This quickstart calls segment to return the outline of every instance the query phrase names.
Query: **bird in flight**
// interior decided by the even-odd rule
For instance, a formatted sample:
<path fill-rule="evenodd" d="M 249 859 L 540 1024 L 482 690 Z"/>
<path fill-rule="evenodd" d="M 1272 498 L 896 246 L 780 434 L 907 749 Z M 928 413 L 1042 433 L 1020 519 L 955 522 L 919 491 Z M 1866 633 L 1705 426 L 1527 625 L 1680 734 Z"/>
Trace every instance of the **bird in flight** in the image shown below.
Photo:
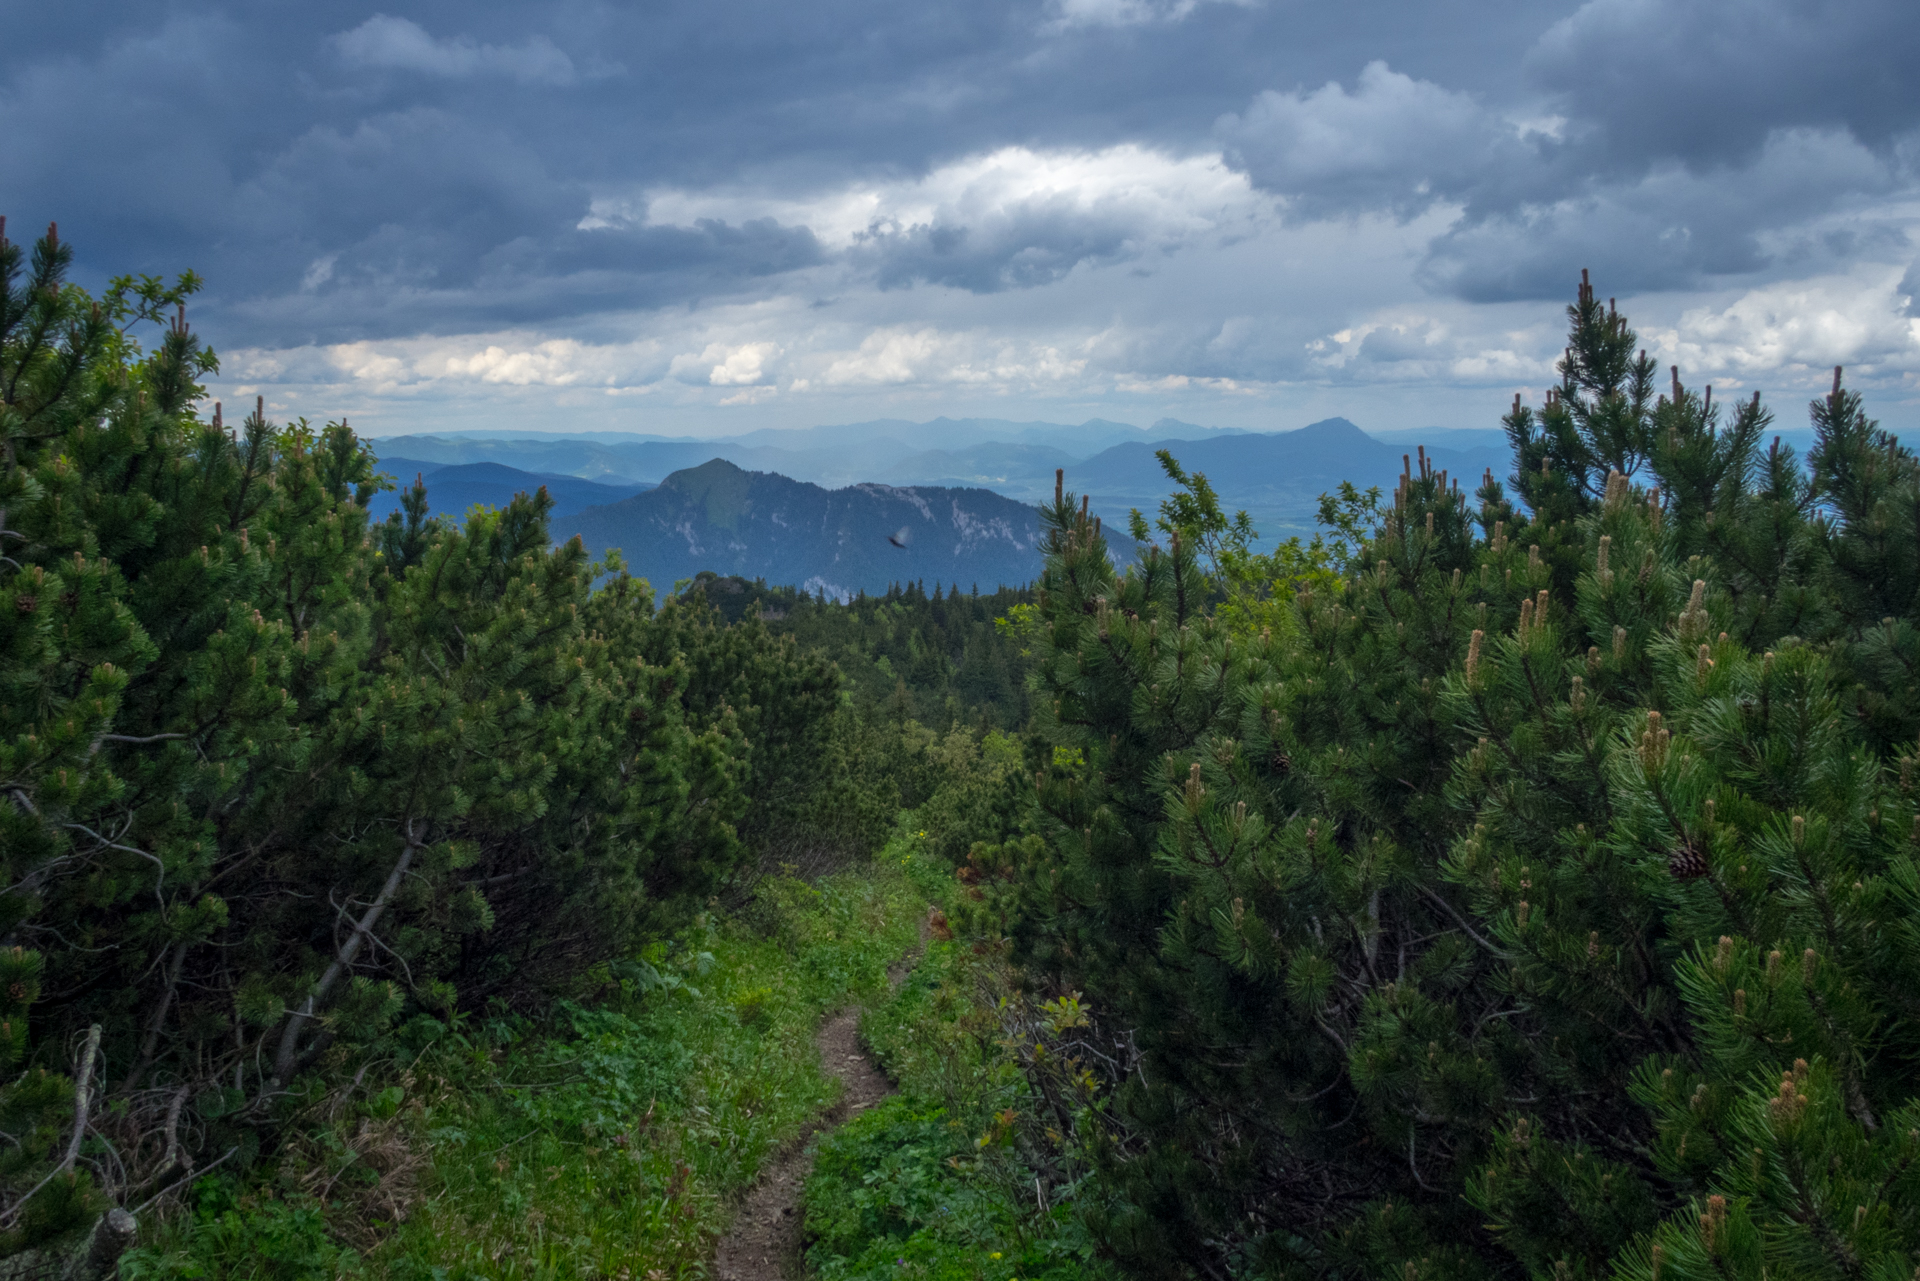
<path fill-rule="evenodd" d="M 910 533 L 908 527 L 901 527 L 897 532 L 888 536 L 889 543 L 898 548 L 906 549 L 910 540 Z"/>

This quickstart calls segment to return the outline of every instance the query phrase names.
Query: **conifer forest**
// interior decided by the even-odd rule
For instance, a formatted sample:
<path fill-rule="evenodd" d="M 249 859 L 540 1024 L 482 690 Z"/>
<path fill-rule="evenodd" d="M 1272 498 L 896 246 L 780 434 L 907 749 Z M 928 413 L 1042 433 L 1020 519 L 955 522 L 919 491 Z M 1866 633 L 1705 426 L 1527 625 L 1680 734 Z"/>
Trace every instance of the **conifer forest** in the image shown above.
<path fill-rule="evenodd" d="M 1910 1281 L 1920 1274 L 1920 463 L 1834 370 L 1803 455 L 1775 439 L 1801 412 L 1688 384 L 1583 277 L 1545 404 L 1503 406 L 1511 472 L 1455 478 L 1414 454 L 1392 493 L 1348 485 L 1323 497 L 1318 536 L 1268 545 L 1165 451 L 1168 498 L 1129 521 L 1123 558 L 1066 473 L 1045 507 L 1045 571 L 1032 585 L 911 583 L 846 602 L 731 577 L 654 585 L 549 534 L 546 490 L 459 517 L 431 516 L 418 479 L 383 522 L 367 506 L 391 481 L 347 423 L 225 412 L 202 389 L 219 364 L 186 320 L 198 278 L 124 277 L 86 292 L 55 229 L 26 247 L 0 232 L 0 1278 L 695 1278 L 715 1275 L 715 1248 L 768 1163 L 808 1147 L 790 1276 L 998 1281 L 1147 1278 L 1421 1281 Z M 822 1020 L 850 1008 L 892 1094 L 826 1125 L 838 1088 L 813 1047 Z"/>

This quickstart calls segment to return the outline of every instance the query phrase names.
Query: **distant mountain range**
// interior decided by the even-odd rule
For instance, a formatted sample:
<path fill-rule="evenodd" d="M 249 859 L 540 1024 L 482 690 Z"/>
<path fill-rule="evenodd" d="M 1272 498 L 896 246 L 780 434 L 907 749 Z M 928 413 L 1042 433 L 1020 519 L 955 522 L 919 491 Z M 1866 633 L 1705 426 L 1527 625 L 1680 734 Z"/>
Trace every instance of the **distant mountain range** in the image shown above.
<path fill-rule="evenodd" d="M 981 488 L 904 487 L 864 484 L 831 490 L 774 473 L 751 472 L 718 458 L 670 475 L 659 486 L 613 504 L 588 509 L 553 522 L 555 540 L 579 535 L 594 554 L 617 546 L 632 570 L 662 588 L 706 569 L 843 598 L 854 591 L 881 592 L 891 583 L 919 580 L 991 588 L 1026 583 L 1038 575 L 1040 526 L 1036 507 Z"/>
<path fill-rule="evenodd" d="M 1199 440 L 1247 434 L 1239 429 L 1202 427 L 1165 418 L 1148 428 L 1096 419 L 1075 425 L 980 419 L 938 419 L 924 424 L 893 420 L 786 430 L 761 430 L 741 436 L 704 440 L 635 437 L 631 439 L 473 436 L 401 436 L 376 441 L 380 454 L 444 466 L 491 462 L 534 473 L 563 473 L 605 483 L 657 482 L 669 474 L 720 457 L 751 470 L 768 471 L 829 487 L 884 480 L 895 485 L 987 484 L 1007 492 L 1032 490 L 1039 476 L 1050 492 L 1053 468 L 1084 459 L 1125 441 Z"/>
<path fill-rule="evenodd" d="M 544 485 L 554 502 L 554 516 L 568 515 L 589 507 L 613 503 L 653 487 L 651 483 L 599 483 L 560 473 L 533 473 L 494 462 L 448 465 L 402 457 L 382 456 L 379 469 L 393 476 L 402 488 L 408 487 L 417 475 L 427 482 L 430 513 L 458 516 L 476 504 L 503 507 L 517 491 L 531 492 Z M 396 490 L 377 494 L 369 505 L 373 520 L 382 520 L 400 505 L 400 492 Z"/>
<path fill-rule="evenodd" d="M 1332 418 L 1290 432 L 1240 435 L 1166 444 L 1133 442 L 1117 445 L 1066 470 L 1069 485 L 1107 508 L 1138 507 L 1151 513 L 1169 486 L 1154 451 L 1168 448 L 1186 471 L 1205 473 L 1227 510 L 1247 510 L 1267 538 L 1280 538 L 1312 527 L 1320 496 L 1346 481 L 1390 490 L 1408 455 L 1423 447 L 1436 468 L 1449 471 L 1467 492 L 1477 488 L 1488 469 L 1504 482 L 1510 470 L 1511 454 L 1500 433 L 1487 433 L 1501 442 L 1473 440 L 1479 433 L 1431 433 L 1451 440 L 1447 446 L 1430 443 L 1414 432 L 1392 443 L 1371 436 L 1344 418 Z"/>
<path fill-rule="evenodd" d="M 1168 448 L 1187 470 L 1205 473 L 1228 510 L 1247 509 L 1269 541 L 1311 528 L 1319 496 L 1346 480 L 1390 489 L 1406 455 L 1423 444 L 1432 458 L 1472 489 L 1489 467 L 1503 479 L 1510 467 L 1504 436 L 1498 430 L 1399 432 L 1382 439 L 1340 417 L 1278 434 L 1204 428 L 1166 418 L 1146 429 L 1098 419 L 1075 425 L 972 419 L 911 423 L 894 420 L 746 435 L 717 441 L 620 438 L 399 437 L 374 442 L 383 468 L 403 484 L 423 474 L 434 512 L 458 515 L 477 503 L 501 507 L 518 491 L 545 485 L 555 501 L 554 537 L 580 534 L 595 553 L 619 546 L 632 570 L 662 587 L 705 569 L 842 594 L 911 579 L 992 586 L 1030 581 L 1039 571 L 1035 504 L 1050 495 L 1056 469 L 1106 517 L 1117 555 L 1131 552 L 1120 534 L 1129 507 L 1152 513 L 1169 488 L 1154 451 Z M 397 492 L 375 499 L 376 518 L 398 505 Z"/>
<path fill-rule="evenodd" d="M 1403 455 L 1424 444 L 1437 461 L 1472 486 L 1489 467 L 1504 479 L 1510 464 L 1503 432 L 1431 429 L 1370 436 L 1345 419 L 1334 417 L 1291 432 L 1267 433 L 1213 429 L 1165 418 L 1147 428 L 1097 419 L 1075 425 L 943 418 L 925 424 L 891 420 L 751 434 L 709 441 L 631 438 L 396 437 L 375 444 L 393 470 L 468 467 L 487 463 L 543 476 L 565 512 L 608 501 L 615 496 L 562 497 L 556 476 L 630 489 L 720 457 L 748 471 L 770 472 L 833 490 L 867 482 L 902 487 L 985 488 L 1014 499 L 1037 503 L 1051 493 L 1055 469 L 1066 468 L 1069 486 L 1118 516 L 1133 506 L 1152 512 L 1167 487 L 1153 451 L 1167 447 L 1186 468 L 1204 472 L 1230 509 L 1246 509 L 1269 538 L 1311 528 L 1319 496 L 1345 480 L 1391 488 Z M 437 509 L 456 511 L 486 498 L 488 483 L 479 473 L 470 473 L 474 483 L 453 498 L 433 497 Z M 456 476 L 442 469 L 442 487 Z"/>
<path fill-rule="evenodd" d="M 1146 429 L 1096 418 L 1077 425 L 945 418 L 923 423 L 891 420 L 756 433 L 708 441 L 600 433 L 579 437 L 407 436 L 373 441 L 383 469 L 403 484 L 424 475 L 432 511 L 458 516 L 476 503 L 502 507 L 517 492 L 545 485 L 554 501 L 555 537 L 580 533 L 595 552 L 620 546 L 632 571 L 663 587 L 705 569 L 840 594 L 912 579 L 990 586 L 1028 582 L 1039 570 L 1035 505 L 1051 494 L 1056 469 L 1103 514 L 1117 557 L 1131 552 L 1120 532 L 1130 507 L 1153 514 L 1169 487 L 1154 451 L 1167 448 L 1188 471 L 1205 473 L 1227 510 L 1247 510 L 1268 542 L 1311 531 L 1320 496 L 1346 481 L 1390 490 L 1407 456 L 1420 448 L 1471 491 L 1488 470 L 1504 482 L 1511 469 L 1510 451 L 1501 429 L 1409 429 L 1369 434 L 1344 418 L 1329 418 L 1292 431 L 1267 433 L 1208 428 L 1164 418 Z M 397 492 L 375 498 L 376 518 L 398 506 Z M 1785 442 L 1806 452 L 1805 431 L 1784 431 Z M 904 529 L 903 548 L 887 541 Z"/>

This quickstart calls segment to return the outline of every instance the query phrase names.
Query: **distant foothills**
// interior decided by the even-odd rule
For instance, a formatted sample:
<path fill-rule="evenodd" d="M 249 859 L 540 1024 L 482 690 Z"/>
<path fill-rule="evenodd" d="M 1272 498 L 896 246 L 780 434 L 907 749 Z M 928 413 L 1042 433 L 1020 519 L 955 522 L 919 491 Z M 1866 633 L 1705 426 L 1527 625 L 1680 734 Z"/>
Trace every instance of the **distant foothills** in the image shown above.
<path fill-rule="evenodd" d="M 1035 503 L 1051 492 L 1056 468 L 1105 517 L 1119 553 L 1128 509 L 1152 510 L 1168 489 L 1154 451 L 1168 448 L 1186 469 L 1206 473 L 1229 510 L 1246 509 L 1268 540 L 1310 529 L 1320 495 L 1345 480 L 1390 488 L 1406 454 L 1419 447 L 1470 490 L 1490 468 L 1503 478 L 1511 454 L 1501 431 L 1431 429 L 1370 434 L 1343 418 L 1330 418 L 1292 431 L 1264 433 L 1162 420 L 1147 428 L 1095 419 L 1076 425 L 971 419 L 919 423 L 891 420 L 697 440 L 594 434 L 578 436 L 416 435 L 375 440 L 383 470 L 405 483 L 422 476 L 433 511 L 457 515 L 475 504 L 504 505 L 515 492 L 545 486 L 555 503 L 554 537 L 580 536 L 594 553 L 618 547 L 631 571 L 663 588 L 707 570 L 839 597 L 915 580 L 992 588 L 1029 582 L 1041 566 Z M 391 492 L 376 499 L 376 516 L 394 508 L 398 498 Z"/>

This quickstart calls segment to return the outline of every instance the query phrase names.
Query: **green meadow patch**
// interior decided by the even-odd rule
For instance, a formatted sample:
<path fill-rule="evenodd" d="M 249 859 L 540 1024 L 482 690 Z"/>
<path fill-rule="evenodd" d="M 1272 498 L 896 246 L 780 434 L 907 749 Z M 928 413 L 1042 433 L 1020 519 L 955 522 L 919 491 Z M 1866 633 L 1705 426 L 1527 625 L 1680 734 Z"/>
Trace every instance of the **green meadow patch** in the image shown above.
<path fill-rule="evenodd" d="M 124 1264 L 129 1281 L 162 1277 L 288 1281 L 366 1275 L 439 1280 L 703 1277 L 713 1238 L 726 1226 L 731 1202 L 771 1154 L 831 1103 L 838 1086 L 821 1073 L 812 1039 L 823 1015 L 847 1004 L 885 1000 L 888 967 L 915 944 L 926 901 L 896 858 L 813 884 L 780 878 L 763 884 L 753 907 L 736 918 L 704 921 L 674 945 L 612 967 L 600 998 L 564 1006 L 543 1025 L 503 1016 L 446 1023 L 410 1063 L 396 1063 L 346 1102 L 332 1096 L 313 1104 L 298 1144 L 271 1169 L 202 1180 L 194 1207 Z"/>
<path fill-rule="evenodd" d="M 824 1281 L 1076 1281 L 1104 1276 L 1073 1204 L 1087 1171 L 1074 1168 L 1072 1136 L 1048 1131 L 1032 1105 L 1031 1086 L 1010 1045 L 1002 1018 L 1005 971 L 996 961 L 954 941 L 934 941 L 915 969 L 884 1004 L 871 1008 L 861 1022 L 863 1035 L 900 1086 L 900 1094 L 825 1136 L 804 1193 L 810 1269 Z M 916 853 L 927 844 L 922 833 L 897 837 L 885 857 L 906 863 L 936 900 L 955 886 L 944 860 Z"/>

